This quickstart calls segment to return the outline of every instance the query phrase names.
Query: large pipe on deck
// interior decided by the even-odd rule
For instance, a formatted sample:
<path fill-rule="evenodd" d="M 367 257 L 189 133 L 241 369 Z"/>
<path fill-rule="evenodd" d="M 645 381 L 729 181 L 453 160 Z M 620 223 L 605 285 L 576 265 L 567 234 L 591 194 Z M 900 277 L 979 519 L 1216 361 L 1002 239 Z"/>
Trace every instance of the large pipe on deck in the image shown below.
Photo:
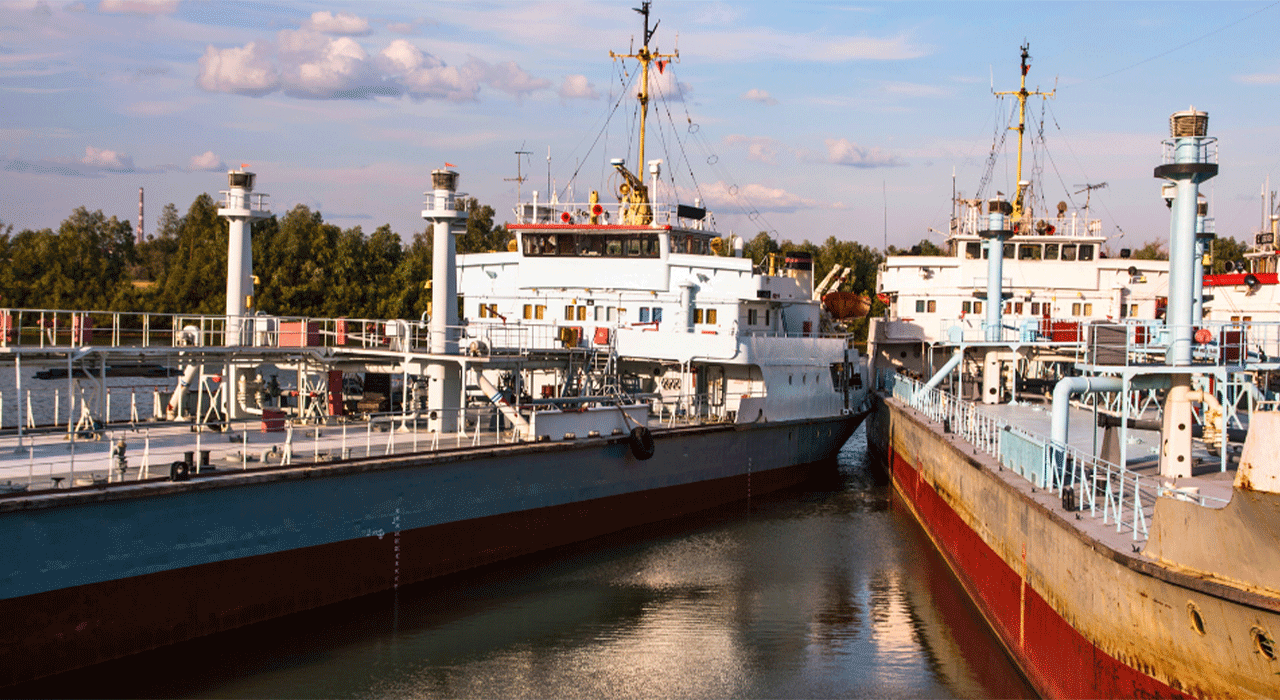
<path fill-rule="evenodd" d="M 531 435 L 531 430 L 527 421 L 523 418 L 515 407 L 511 405 L 502 397 L 501 392 L 479 371 L 475 371 L 476 383 L 489 399 L 516 429 L 517 437 L 527 437 Z"/>
<path fill-rule="evenodd" d="M 1068 445 L 1069 425 L 1069 403 L 1071 395 L 1081 393 L 1116 392 L 1123 390 L 1123 381 L 1120 377 L 1077 376 L 1062 379 L 1055 385 L 1052 402 L 1051 425 L 1051 443 L 1062 446 Z"/>
<path fill-rule="evenodd" d="M 953 355 L 921 388 L 916 395 L 922 394 L 937 387 L 947 375 L 959 365 L 963 358 L 963 351 L 957 349 Z"/>

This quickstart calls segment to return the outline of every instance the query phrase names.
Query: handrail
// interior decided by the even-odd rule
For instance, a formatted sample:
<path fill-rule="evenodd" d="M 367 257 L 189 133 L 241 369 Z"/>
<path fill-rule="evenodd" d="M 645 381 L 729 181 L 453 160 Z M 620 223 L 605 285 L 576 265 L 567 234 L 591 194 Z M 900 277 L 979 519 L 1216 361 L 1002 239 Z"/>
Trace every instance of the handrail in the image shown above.
<path fill-rule="evenodd" d="M 942 430 L 956 435 L 972 445 L 976 450 L 996 459 L 1004 467 L 1024 478 L 1037 488 L 1045 489 L 1075 503 L 1076 508 L 1088 511 L 1089 517 L 1101 517 L 1104 524 L 1114 524 L 1116 532 L 1131 531 L 1133 541 L 1146 540 L 1156 498 L 1164 496 L 1193 501 L 1204 507 L 1222 507 L 1228 500 L 1168 488 L 1156 478 L 1142 475 L 1069 446 L 1055 446 L 1048 437 L 1012 425 L 983 411 L 974 403 L 938 389 L 925 390 L 919 381 L 885 370 L 878 378 L 878 386 L 903 403 L 942 425 Z"/>

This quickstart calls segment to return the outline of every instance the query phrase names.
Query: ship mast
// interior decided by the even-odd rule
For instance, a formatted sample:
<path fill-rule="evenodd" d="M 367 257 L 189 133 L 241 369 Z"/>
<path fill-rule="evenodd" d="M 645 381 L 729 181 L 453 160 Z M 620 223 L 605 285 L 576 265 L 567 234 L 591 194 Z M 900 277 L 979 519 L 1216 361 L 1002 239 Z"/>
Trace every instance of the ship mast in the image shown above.
<path fill-rule="evenodd" d="M 661 20 L 649 28 L 650 0 L 644 0 L 639 8 L 632 8 L 644 17 L 644 30 L 642 47 L 633 53 L 627 54 L 617 54 L 610 50 L 610 56 L 615 59 L 637 59 L 641 65 L 641 78 L 639 91 L 637 95 L 641 109 L 639 128 L 638 162 L 635 167 L 642 173 L 645 165 L 645 156 L 647 108 L 650 97 L 648 89 L 650 68 L 651 63 L 657 61 L 660 72 L 665 66 L 663 59 L 679 59 L 678 50 L 669 54 L 662 54 L 655 48 L 650 50 L 650 42 Z M 632 223 L 647 223 L 650 216 L 648 191 L 642 180 L 620 164 L 615 162 L 615 167 L 623 176 L 627 182 L 619 188 L 619 198 L 631 203 L 629 218 L 636 218 Z"/>
<path fill-rule="evenodd" d="M 1018 135 L 1017 192 L 1013 203 L 1011 217 L 1014 222 L 1018 222 L 1022 219 L 1025 206 L 1025 187 L 1022 175 L 1023 147 L 1023 138 L 1025 131 L 1025 125 L 1026 101 L 1029 96 L 1040 96 L 1050 99 L 1055 95 L 1056 89 L 1047 93 L 1039 91 L 1028 91 L 1026 87 L 1026 78 L 1029 68 L 1029 42 L 1021 47 L 1021 85 L 1018 91 L 995 92 L 997 96 L 1010 95 L 1018 96 L 1019 104 L 1019 122 L 1016 128 Z M 1009 129 L 1015 130 L 1014 126 Z"/>

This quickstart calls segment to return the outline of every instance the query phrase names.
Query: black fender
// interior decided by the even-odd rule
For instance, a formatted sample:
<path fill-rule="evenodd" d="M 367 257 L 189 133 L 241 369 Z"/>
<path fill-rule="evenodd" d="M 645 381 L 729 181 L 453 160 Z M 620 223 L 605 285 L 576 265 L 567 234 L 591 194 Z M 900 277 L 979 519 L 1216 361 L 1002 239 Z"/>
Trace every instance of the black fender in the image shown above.
<path fill-rule="evenodd" d="M 653 436 L 647 427 L 641 426 L 637 426 L 630 431 L 629 442 L 632 454 L 639 460 L 644 461 L 653 457 L 655 453 L 655 446 Z"/>

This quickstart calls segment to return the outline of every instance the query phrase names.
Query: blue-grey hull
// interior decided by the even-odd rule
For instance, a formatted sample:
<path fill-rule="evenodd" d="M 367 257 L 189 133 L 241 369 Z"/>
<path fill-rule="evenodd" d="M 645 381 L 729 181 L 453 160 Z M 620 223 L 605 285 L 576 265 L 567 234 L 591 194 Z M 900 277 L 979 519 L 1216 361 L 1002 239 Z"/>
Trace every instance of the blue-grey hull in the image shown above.
<path fill-rule="evenodd" d="M 208 634 L 706 509 L 796 484 L 808 474 L 808 465 L 832 459 L 863 417 L 852 415 L 789 422 L 705 426 L 654 431 L 655 457 L 638 461 L 625 437 L 455 450 L 424 455 L 202 476 L 186 482 L 154 482 L 0 498 L 0 620 L 0 686 L 32 679 Z"/>

